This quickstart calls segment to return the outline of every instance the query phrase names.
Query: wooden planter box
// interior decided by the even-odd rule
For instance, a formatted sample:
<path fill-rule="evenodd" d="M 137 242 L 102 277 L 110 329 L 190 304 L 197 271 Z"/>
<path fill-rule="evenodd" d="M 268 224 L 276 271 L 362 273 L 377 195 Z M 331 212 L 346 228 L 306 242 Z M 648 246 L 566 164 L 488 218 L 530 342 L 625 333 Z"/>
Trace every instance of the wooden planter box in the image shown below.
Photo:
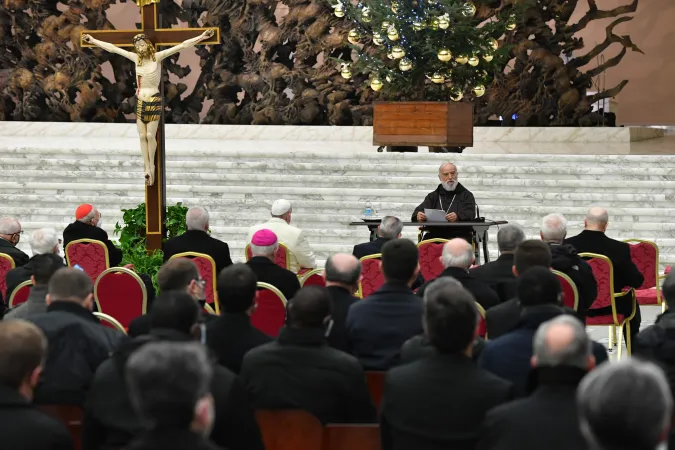
<path fill-rule="evenodd" d="M 473 145 L 473 106 L 467 103 L 449 102 L 375 102 L 374 107 L 374 125 L 373 144 L 380 146 L 462 146 L 467 147 Z"/>

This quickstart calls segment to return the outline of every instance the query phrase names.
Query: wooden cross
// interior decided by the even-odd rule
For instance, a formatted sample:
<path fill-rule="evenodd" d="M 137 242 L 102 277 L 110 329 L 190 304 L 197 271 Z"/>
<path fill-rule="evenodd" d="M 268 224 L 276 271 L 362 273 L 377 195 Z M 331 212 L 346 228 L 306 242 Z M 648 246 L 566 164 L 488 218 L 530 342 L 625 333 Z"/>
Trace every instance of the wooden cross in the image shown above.
<path fill-rule="evenodd" d="M 83 30 L 81 34 L 88 34 L 95 38 L 111 43 L 119 47 L 133 47 L 133 37 L 141 33 L 145 34 L 159 51 L 161 46 L 172 46 L 177 45 L 188 39 L 196 37 L 208 29 L 212 29 L 216 32 L 213 37 L 207 40 L 201 41 L 198 45 L 220 44 L 220 28 L 195 28 L 165 29 L 158 28 L 159 19 L 158 10 L 160 0 L 136 0 L 137 6 L 141 8 L 141 28 L 134 30 Z M 156 138 L 158 143 L 155 158 L 155 183 L 151 186 L 145 186 L 146 224 L 146 247 L 148 251 L 162 249 L 162 240 L 166 232 L 166 185 L 164 111 L 163 107 Z M 80 39 L 80 47 L 95 47 L 93 44 L 89 44 Z M 160 83 L 160 95 L 164 98 L 163 83 Z"/>

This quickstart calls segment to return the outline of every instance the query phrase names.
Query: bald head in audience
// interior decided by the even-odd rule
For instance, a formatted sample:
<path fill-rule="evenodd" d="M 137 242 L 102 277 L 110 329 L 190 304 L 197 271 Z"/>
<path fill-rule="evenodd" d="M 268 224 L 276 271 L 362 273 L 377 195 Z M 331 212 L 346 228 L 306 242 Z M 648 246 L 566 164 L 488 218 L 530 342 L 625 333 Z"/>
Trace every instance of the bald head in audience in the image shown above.
<path fill-rule="evenodd" d="M 607 228 L 608 222 L 608 213 L 606 209 L 599 207 L 591 207 L 588 211 L 584 221 L 585 229 L 592 231 L 598 231 L 605 232 Z"/>
<path fill-rule="evenodd" d="M 358 285 L 361 275 L 361 264 L 355 256 L 343 253 L 339 253 L 329 257 L 326 262 L 324 273 L 324 277 L 326 281 L 326 287 L 333 286 L 337 286 L 346 289 L 352 294 L 358 289 Z"/>
<path fill-rule="evenodd" d="M 445 268 L 456 267 L 464 269 L 468 269 L 475 261 L 475 256 L 471 244 L 465 240 L 460 238 L 455 238 L 446 243 L 443 248 L 441 260 Z"/>
<path fill-rule="evenodd" d="M 549 367 L 568 366 L 575 367 L 585 370 L 591 370 L 595 365 L 595 358 L 592 353 L 592 344 L 581 322 L 576 318 L 570 315 L 561 315 L 541 325 L 535 334 L 533 346 L 534 354 L 532 358 L 532 367 Z"/>

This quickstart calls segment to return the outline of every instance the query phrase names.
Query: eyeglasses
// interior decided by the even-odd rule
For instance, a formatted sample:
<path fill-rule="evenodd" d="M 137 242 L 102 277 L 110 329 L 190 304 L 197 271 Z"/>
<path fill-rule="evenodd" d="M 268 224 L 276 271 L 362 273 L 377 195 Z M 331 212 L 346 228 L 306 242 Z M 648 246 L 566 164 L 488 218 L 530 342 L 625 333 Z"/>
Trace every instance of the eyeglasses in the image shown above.
<path fill-rule="evenodd" d="M 200 278 L 200 279 L 195 280 L 196 284 L 200 285 L 203 289 L 204 286 L 205 288 L 206 280 Z"/>

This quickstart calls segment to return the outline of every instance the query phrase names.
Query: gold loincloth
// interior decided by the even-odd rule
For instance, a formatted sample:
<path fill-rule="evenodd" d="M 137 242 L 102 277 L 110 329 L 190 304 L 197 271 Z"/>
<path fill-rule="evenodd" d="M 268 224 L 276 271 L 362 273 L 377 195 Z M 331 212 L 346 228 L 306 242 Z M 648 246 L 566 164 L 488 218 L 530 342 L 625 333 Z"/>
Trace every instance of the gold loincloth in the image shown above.
<path fill-rule="evenodd" d="M 138 7 L 141 7 L 149 5 L 155 3 L 159 3 L 160 0 L 136 0 L 136 3 Z"/>
<path fill-rule="evenodd" d="M 161 115 L 162 111 L 162 100 L 160 95 L 156 94 L 148 101 L 141 100 L 140 97 L 137 101 L 136 116 L 144 123 L 148 123 L 160 120 Z"/>

